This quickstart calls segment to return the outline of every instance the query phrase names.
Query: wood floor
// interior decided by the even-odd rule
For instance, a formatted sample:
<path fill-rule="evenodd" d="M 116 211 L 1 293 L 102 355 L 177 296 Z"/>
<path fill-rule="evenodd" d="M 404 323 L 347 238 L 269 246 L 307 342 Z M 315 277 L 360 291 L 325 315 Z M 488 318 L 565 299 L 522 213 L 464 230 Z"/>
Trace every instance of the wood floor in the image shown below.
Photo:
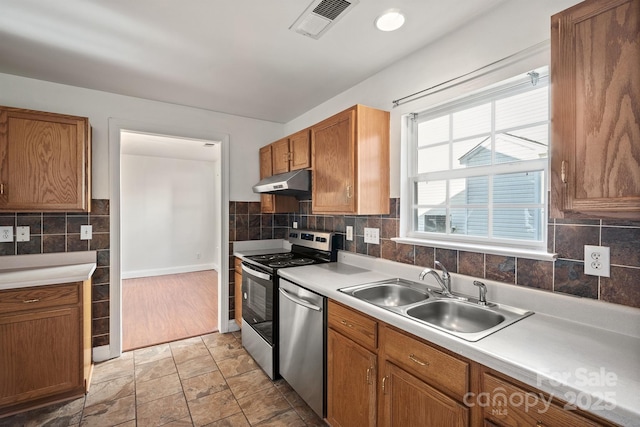
<path fill-rule="evenodd" d="M 122 280 L 123 344 L 123 351 L 135 349 L 201 335 L 217 331 L 217 272 L 212 270 L 198 272 Z"/>

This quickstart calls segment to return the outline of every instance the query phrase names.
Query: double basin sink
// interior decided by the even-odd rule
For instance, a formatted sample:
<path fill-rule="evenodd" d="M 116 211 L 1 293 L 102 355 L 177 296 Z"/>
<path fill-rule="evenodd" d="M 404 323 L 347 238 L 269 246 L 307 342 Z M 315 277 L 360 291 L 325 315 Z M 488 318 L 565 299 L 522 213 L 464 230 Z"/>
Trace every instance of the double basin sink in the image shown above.
<path fill-rule="evenodd" d="M 343 293 L 398 314 L 410 319 L 469 341 L 477 341 L 534 313 L 501 304 L 487 303 L 481 306 L 476 299 L 454 296 L 446 296 L 421 284 L 402 279 L 392 279 L 383 281 L 338 289 Z"/>

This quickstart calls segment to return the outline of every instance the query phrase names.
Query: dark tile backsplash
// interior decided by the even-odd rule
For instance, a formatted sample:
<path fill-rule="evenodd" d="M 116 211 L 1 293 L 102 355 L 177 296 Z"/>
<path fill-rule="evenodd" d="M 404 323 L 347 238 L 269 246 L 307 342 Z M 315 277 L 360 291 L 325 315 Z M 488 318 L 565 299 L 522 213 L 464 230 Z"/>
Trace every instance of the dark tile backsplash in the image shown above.
<path fill-rule="evenodd" d="M 30 238 L 28 242 L 13 242 L 0 243 L 0 255 L 14 255 L 70 252 L 95 250 L 97 254 L 97 267 L 92 277 L 92 345 L 95 347 L 109 344 L 109 303 L 110 259 L 109 255 L 110 235 L 109 200 L 95 199 L 92 202 L 92 210 L 91 214 L 81 213 L 0 213 L 0 225 L 7 226 L 30 226 Z M 80 240 L 80 225 L 92 225 L 92 240 Z"/>
<path fill-rule="evenodd" d="M 341 215 L 311 215 L 311 200 L 301 201 L 299 212 L 287 214 L 260 214 L 260 202 L 230 202 L 230 241 L 261 239 L 286 238 L 287 229 L 296 221 L 299 227 L 337 232 L 339 249 L 415 265 L 435 267 L 434 263 L 437 258 L 452 272 L 538 289 L 640 308 L 640 221 L 619 221 L 594 219 L 568 220 L 549 220 L 549 249 L 559 255 L 555 262 L 404 244 L 390 240 L 399 235 L 399 199 L 390 199 L 390 214 L 365 216 Z M 611 278 L 600 278 L 584 274 L 584 245 L 599 245 L 611 247 Z M 380 245 L 364 244 L 364 227 L 380 228 Z M 346 241 L 345 231 L 347 225 L 354 226 L 354 241 Z"/>

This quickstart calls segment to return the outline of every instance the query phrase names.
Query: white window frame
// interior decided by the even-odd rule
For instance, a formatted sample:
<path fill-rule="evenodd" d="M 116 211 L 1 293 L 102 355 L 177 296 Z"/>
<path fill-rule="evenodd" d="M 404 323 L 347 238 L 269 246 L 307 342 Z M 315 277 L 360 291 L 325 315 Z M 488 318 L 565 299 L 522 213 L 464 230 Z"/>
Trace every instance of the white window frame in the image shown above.
<path fill-rule="evenodd" d="M 497 97 L 502 93 L 514 94 L 518 91 L 523 92 L 531 89 L 531 78 L 522 72 L 521 77 L 505 80 L 488 88 L 481 89 L 470 95 L 457 97 L 455 101 L 441 103 L 435 106 L 424 108 L 421 113 L 412 113 L 404 115 L 402 119 L 402 145 L 403 151 L 402 186 L 400 236 L 394 240 L 404 243 L 502 255 L 515 256 L 546 260 L 553 260 L 556 255 L 547 252 L 548 239 L 549 179 L 549 155 L 545 158 L 527 161 L 466 168 L 429 173 L 431 179 L 451 179 L 482 175 L 489 176 L 505 173 L 513 173 L 525 171 L 542 170 L 544 175 L 544 216 L 541 226 L 542 241 L 530 241 L 493 238 L 489 239 L 463 235 L 421 232 L 416 231 L 415 216 L 415 182 L 424 176 L 416 174 L 418 161 L 417 150 L 417 138 L 414 134 L 417 124 L 414 118 L 419 116 L 421 121 L 429 117 L 435 118 L 463 106 L 468 107 L 481 104 Z M 549 85 L 549 78 L 547 74 L 540 76 L 539 84 Z M 491 135 L 495 135 L 495 129 L 492 128 Z M 549 121 L 545 121 L 550 127 L 550 115 Z"/>

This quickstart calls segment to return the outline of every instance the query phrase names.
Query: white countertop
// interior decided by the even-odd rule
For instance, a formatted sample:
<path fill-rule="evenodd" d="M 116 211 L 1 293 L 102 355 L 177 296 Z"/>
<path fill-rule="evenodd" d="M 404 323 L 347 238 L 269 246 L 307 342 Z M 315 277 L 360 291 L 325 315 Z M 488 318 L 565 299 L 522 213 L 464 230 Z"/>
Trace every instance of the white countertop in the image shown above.
<path fill-rule="evenodd" d="M 282 269 L 278 270 L 279 275 L 321 294 L 498 371 L 607 419 L 626 426 L 640 426 L 640 310 L 535 290 L 483 280 L 489 289 L 488 300 L 535 311 L 536 313 L 476 342 L 466 341 L 337 291 L 343 287 L 399 277 L 415 281 L 421 268 L 363 256 L 361 263 L 357 255 L 341 253 L 340 262 Z M 474 280 L 465 276 L 452 274 L 453 291 L 457 293 L 462 289 L 472 291 L 463 293 L 475 296 L 477 291 L 465 282 Z M 621 325 L 622 319 L 633 325 Z M 609 328 L 603 330 L 600 323 Z"/>
<path fill-rule="evenodd" d="M 90 279 L 96 267 L 96 251 L 89 251 L 75 253 L 53 254 L 21 255 L 0 257 L 0 290 L 14 289 L 35 286 L 76 282 Z"/>

